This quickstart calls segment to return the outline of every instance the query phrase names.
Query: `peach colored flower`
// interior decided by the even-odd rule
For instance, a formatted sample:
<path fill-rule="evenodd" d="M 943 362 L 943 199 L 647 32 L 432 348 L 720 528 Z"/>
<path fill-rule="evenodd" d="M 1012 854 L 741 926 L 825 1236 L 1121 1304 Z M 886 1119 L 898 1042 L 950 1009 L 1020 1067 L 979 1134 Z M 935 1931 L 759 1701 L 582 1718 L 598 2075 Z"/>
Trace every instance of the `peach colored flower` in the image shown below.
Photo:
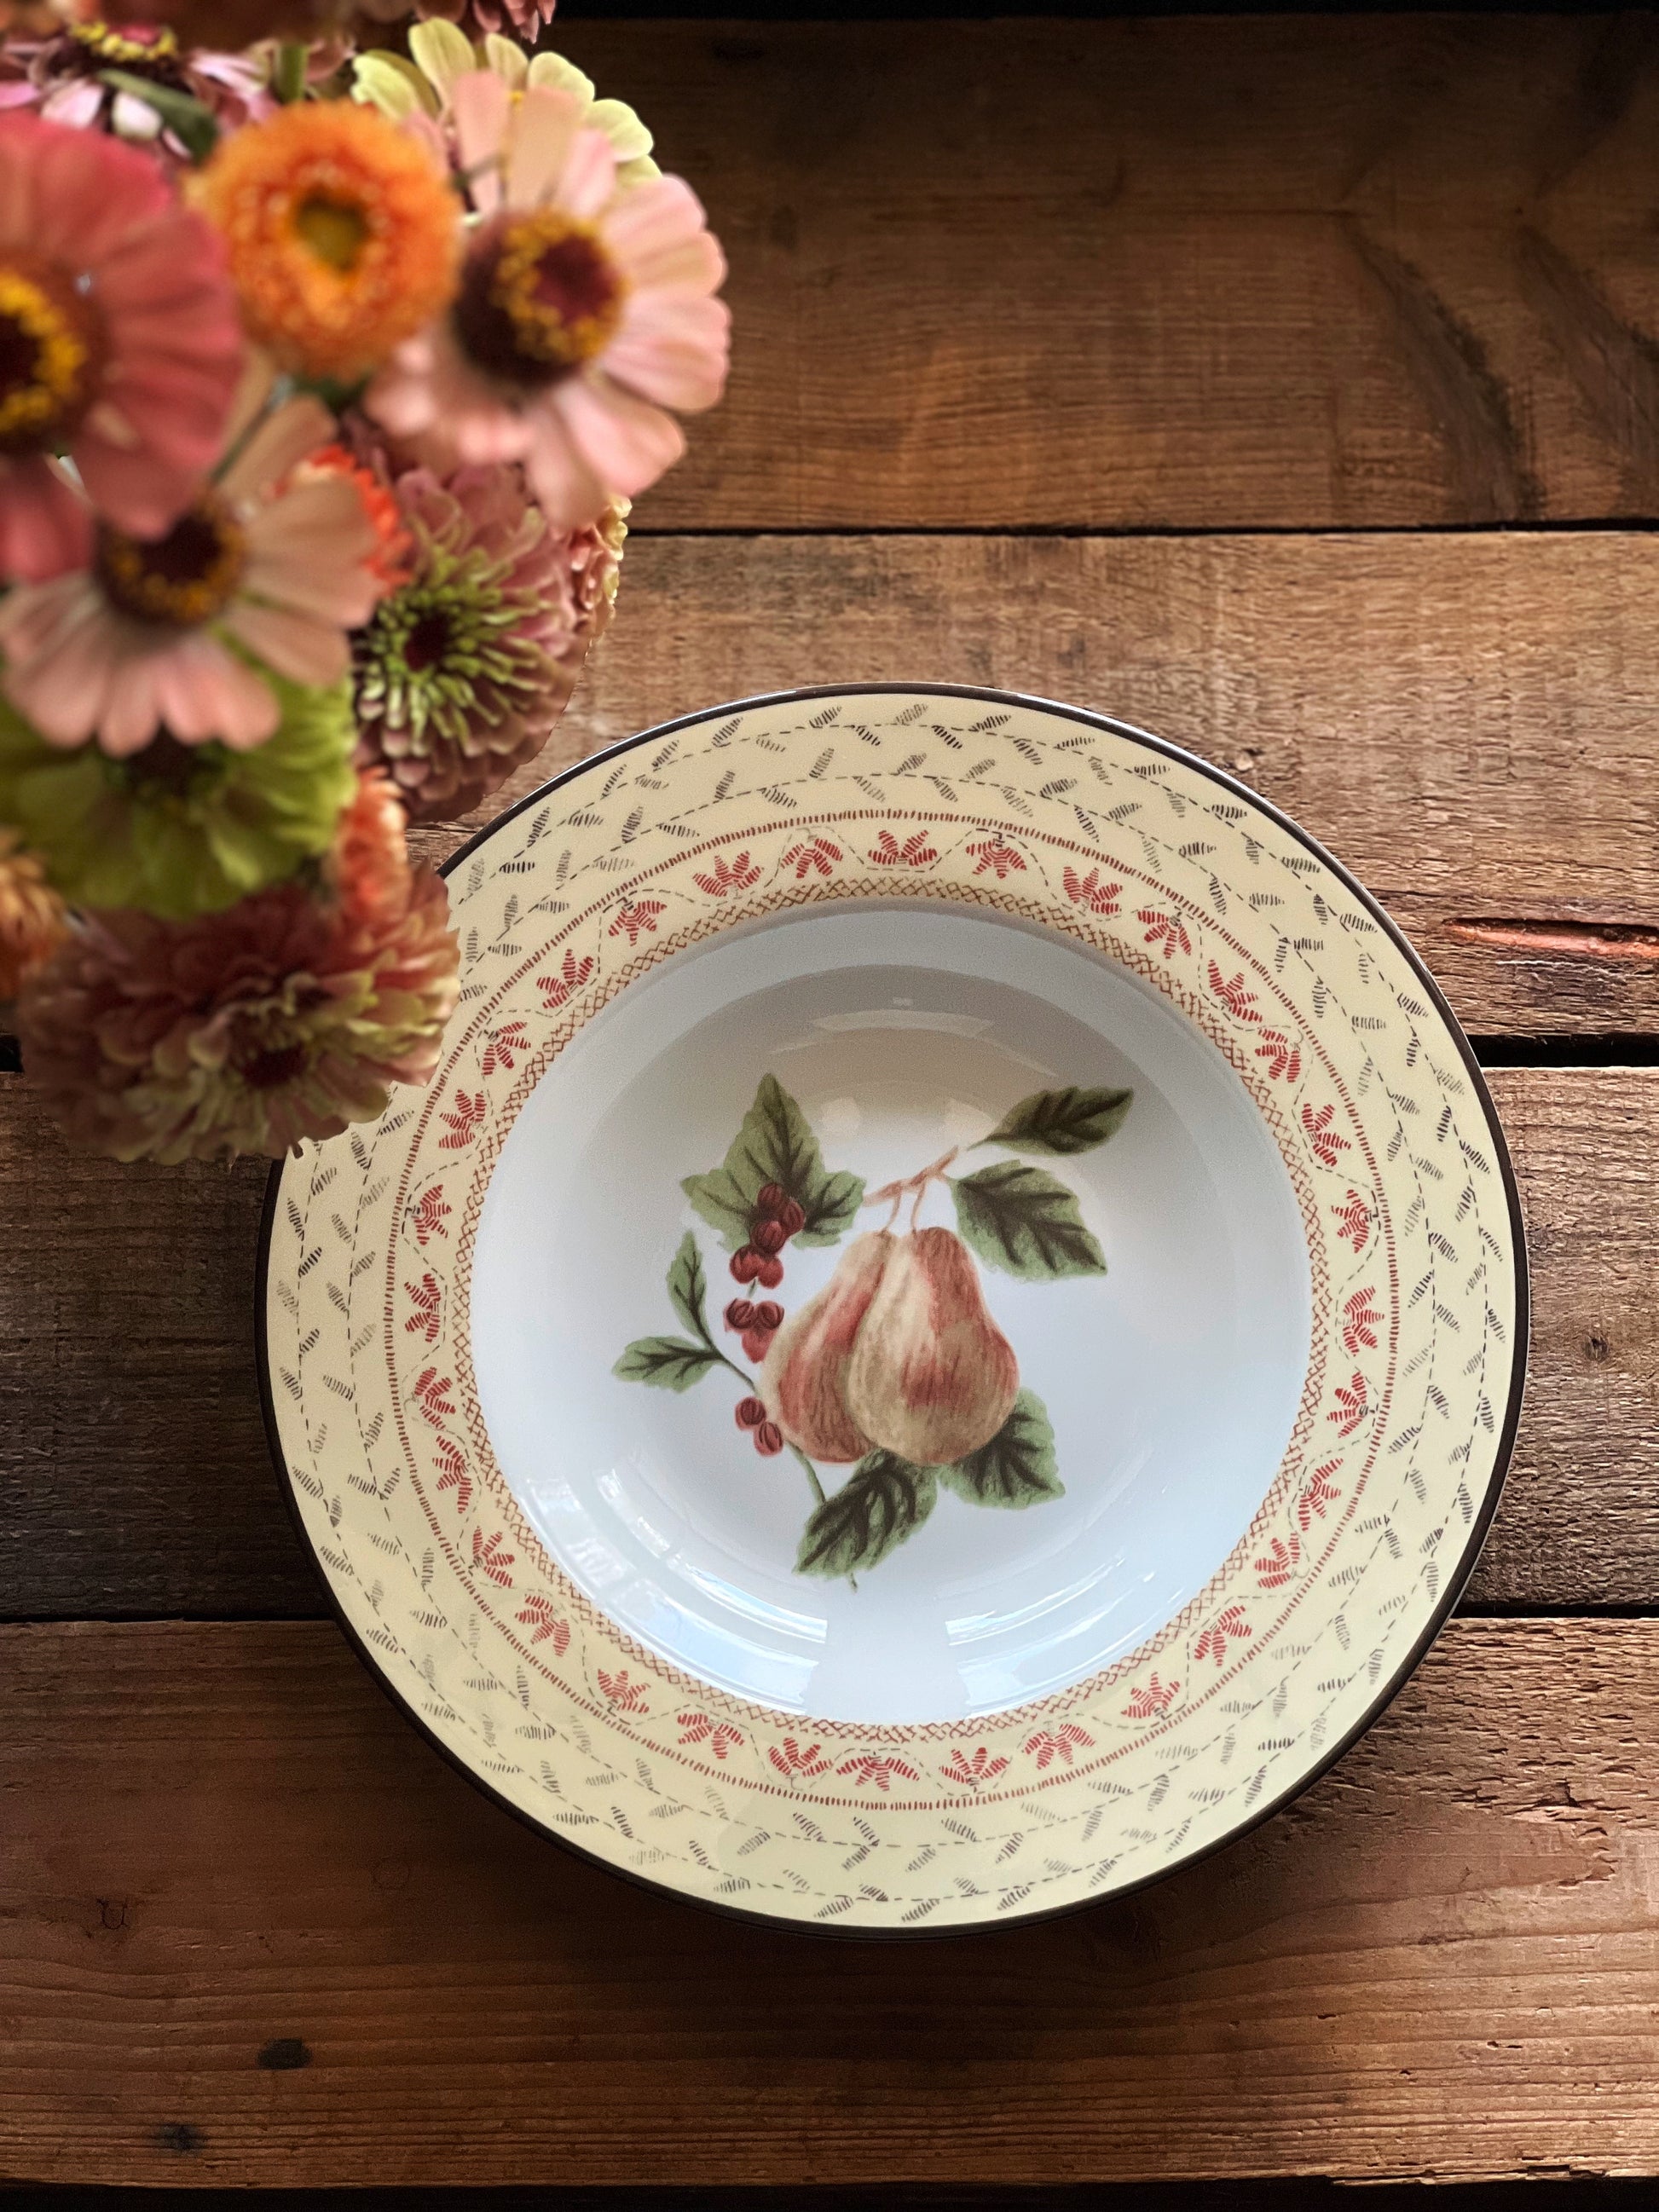
<path fill-rule="evenodd" d="M 614 499 L 636 495 L 681 456 L 684 439 L 669 409 L 697 412 L 720 398 L 726 368 L 729 312 L 714 295 L 726 264 L 695 196 L 681 179 L 664 177 L 617 191 L 615 155 L 603 133 L 580 128 L 580 106 L 569 94 L 538 88 L 515 98 L 500 76 L 485 70 L 459 78 L 451 91 L 458 143 L 482 222 L 468 244 L 455 302 L 447 313 L 398 349 L 365 396 L 365 410 L 438 471 L 520 459 L 550 520 L 566 530 L 592 523 Z"/>
<path fill-rule="evenodd" d="M 122 531 L 155 537 L 177 520 L 218 451 L 241 370 L 243 347 L 218 241 L 203 218 L 179 206 L 156 165 L 146 154 L 98 135 L 19 114 L 0 119 L 0 579 L 48 577 L 85 560 L 93 516 L 54 457 L 66 451 L 96 512 Z"/>
<path fill-rule="evenodd" d="M 0 650 L 7 662 L 0 689 L 49 743 L 69 747 L 93 739 L 118 759 L 142 749 L 164 727 L 184 744 L 214 739 L 240 750 L 270 738 L 281 720 L 281 703 L 258 667 L 308 686 L 337 684 L 350 665 L 346 633 L 367 619 L 382 589 L 373 568 L 379 538 L 351 476 L 325 470 L 292 482 L 296 467 L 334 434 L 334 418 L 319 400 L 296 398 L 273 413 L 165 535 L 145 541 L 100 526 L 91 566 L 15 591 L 0 604 Z"/>
<path fill-rule="evenodd" d="M 22 980 L 48 957 L 64 935 L 68 921 L 64 901 L 47 882 L 44 863 L 37 855 L 21 848 L 15 830 L 0 823 L 0 1001 L 14 997 Z"/>
<path fill-rule="evenodd" d="M 392 1083 L 428 1080 L 458 994 L 458 954 L 442 879 L 389 851 L 386 798 L 374 792 L 347 810 L 342 836 L 356 849 L 339 849 L 320 893 L 296 879 L 264 890 L 210 917 L 175 922 L 122 909 L 88 917 L 27 983 L 17 1010 L 28 1066 L 77 1140 L 118 1159 L 173 1162 L 254 1152 L 277 1158 L 304 1138 L 320 1139 L 385 1111 Z"/>

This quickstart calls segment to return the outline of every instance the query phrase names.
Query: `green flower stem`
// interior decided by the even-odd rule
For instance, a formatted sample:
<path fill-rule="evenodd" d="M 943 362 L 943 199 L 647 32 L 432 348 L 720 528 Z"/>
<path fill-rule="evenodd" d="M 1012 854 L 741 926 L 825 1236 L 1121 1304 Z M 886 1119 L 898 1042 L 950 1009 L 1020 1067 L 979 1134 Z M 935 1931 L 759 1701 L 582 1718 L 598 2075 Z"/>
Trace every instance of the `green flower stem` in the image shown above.
<path fill-rule="evenodd" d="M 307 47 L 304 41 L 284 41 L 279 45 L 275 64 L 273 88 L 277 100 L 289 105 L 301 97 L 305 89 Z"/>

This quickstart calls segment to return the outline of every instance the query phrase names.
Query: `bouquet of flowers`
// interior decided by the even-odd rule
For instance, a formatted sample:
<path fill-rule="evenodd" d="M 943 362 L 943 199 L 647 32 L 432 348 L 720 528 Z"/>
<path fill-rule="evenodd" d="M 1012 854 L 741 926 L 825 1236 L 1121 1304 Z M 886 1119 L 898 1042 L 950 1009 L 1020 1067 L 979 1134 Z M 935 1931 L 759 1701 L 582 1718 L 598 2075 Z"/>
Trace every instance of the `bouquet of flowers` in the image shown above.
<path fill-rule="evenodd" d="M 273 27 L 252 0 L 184 0 L 142 26 L 11 8 L 0 62 L 0 1000 L 15 995 L 27 1061 L 79 1140 L 121 1159 L 270 1155 L 382 1112 L 391 1084 L 427 1080 L 457 994 L 457 953 L 442 880 L 407 856 L 405 823 L 450 817 L 482 800 L 543 746 L 614 599 L 628 507 L 684 451 L 678 416 L 712 406 L 724 386 L 728 330 L 720 252 L 688 185 L 658 171 L 640 120 L 556 54 L 530 52 L 552 0 L 474 0 L 409 26 L 327 15 L 325 0 L 297 0 Z M 192 43 L 229 27 L 251 42 L 234 54 Z"/>

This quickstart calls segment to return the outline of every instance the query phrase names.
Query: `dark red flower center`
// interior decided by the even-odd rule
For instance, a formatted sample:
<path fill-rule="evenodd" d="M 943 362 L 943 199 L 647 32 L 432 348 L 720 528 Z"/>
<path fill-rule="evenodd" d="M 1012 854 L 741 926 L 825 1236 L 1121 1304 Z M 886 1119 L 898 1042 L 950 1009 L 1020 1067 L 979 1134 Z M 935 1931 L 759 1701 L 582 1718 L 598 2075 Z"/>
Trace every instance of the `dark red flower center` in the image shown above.
<path fill-rule="evenodd" d="M 146 747 L 118 761 L 107 759 L 101 763 L 105 775 L 134 795 L 182 799 L 196 796 L 222 781 L 229 757 L 222 745 L 216 742 L 187 744 L 179 740 L 163 724 Z"/>
<path fill-rule="evenodd" d="M 54 452 L 66 444 L 97 396 L 107 351 L 103 319 L 92 297 L 78 286 L 72 273 L 27 252 L 11 251 L 0 257 L 0 454 Z"/>
<path fill-rule="evenodd" d="M 249 1088 L 265 1092 L 290 1084 L 306 1071 L 310 1057 L 309 1048 L 305 1043 L 296 1042 L 283 1046 L 264 1046 L 237 1060 L 236 1071 Z"/>
<path fill-rule="evenodd" d="M 417 674 L 441 662 L 451 649 L 452 625 L 448 614 L 443 609 L 433 609 L 421 615 L 411 627 L 404 645 L 403 658 L 408 668 Z"/>
<path fill-rule="evenodd" d="M 106 595 L 115 606 L 139 621 L 179 628 L 195 628 L 219 613 L 234 595 L 246 564 L 246 536 L 221 498 L 210 490 L 204 492 L 162 538 L 143 541 L 100 525 L 94 565 Z"/>
<path fill-rule="evenodd" d="M 596 229 L 555 210 L 540 209 L 496 218 L 480 233 L 465 257 L 453 316 L 456 332 L 464 349 L 478 368 L 505 381 L 532 388 L 558 380 L 603 351 L 619 325 L 628 285 Z"/>

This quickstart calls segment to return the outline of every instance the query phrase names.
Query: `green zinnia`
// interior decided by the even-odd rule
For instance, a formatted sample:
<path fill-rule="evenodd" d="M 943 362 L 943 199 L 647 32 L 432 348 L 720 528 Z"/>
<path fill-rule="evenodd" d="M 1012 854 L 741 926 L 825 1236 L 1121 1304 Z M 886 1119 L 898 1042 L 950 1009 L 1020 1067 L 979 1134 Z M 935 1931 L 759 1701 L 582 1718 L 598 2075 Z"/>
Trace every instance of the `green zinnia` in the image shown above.
<path fill-rule="evenodd" d="M 163 731 L 145 749 L 123 760 L 112 759 L 91 744 L 68 752 L 51 745 L 0 699 L 0 819 L 15 825 L 46 862 L 52 883 L 72 903 L 90 907 L 135 908 L 174 921 L 216 911 L 293 874 L 305 860 L 327 851 L 338 816 L 356 788 L 352 759 L 356 739 L 349 682 L 323 690 L 295 684 L 261 670 L 282 705 L 282 720 L 273 736 L 252 750 L 237 752 L 215 741 L 185 746 Z"/>

